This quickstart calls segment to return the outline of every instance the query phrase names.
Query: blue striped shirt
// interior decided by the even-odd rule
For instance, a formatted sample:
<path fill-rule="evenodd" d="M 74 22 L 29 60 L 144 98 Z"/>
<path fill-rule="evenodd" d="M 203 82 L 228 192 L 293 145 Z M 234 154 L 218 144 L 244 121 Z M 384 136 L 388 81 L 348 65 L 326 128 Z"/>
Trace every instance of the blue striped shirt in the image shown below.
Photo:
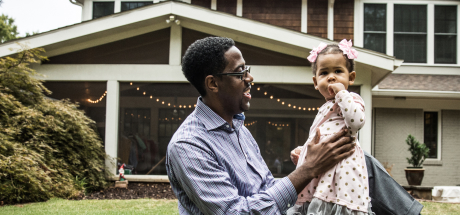
<path fill-rule="evenodd" d="M 179 214 L 283 214 L 297 199 L 297 194 L 290 180 L 286 177 L 276 181 L 262 158 L 258 145 L 248 130 L 243 124 L 244 120 L 233 119 L 233 128 L 223 119 L 202 102 L 200 97 L 195 109 L 180 126 L 172 138 L 167 148 L 166 168 L 172 188 L 179 201 Z"/>

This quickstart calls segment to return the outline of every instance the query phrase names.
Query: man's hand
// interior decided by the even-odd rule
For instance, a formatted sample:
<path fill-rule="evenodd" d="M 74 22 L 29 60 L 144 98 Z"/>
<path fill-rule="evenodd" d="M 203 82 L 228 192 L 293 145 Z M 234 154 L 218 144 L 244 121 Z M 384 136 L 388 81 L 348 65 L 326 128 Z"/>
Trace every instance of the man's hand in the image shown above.
<path fill-rule="evenodd" d="M 325 172 L 342 160 L 354 153 L 354 148 L 355 144 L 353 142 L 354 138 L 347 136 L 348 129 L 343 129 L 337 133 L 328 138 L 323 141 L 319 141 L 320 135 L 319 127 L 318 129 L 317 127 L 315 139 L 307 145 L 307 153 L 305 161 L 302 165 L 288 176 L 298 193 L 302 191 L 309 182 L 315 177 Z"/>
<path fill-rule="evenodd" d="M 342 90 L 346 90 L 345 86 L 341 83 L 332 83 L 334 84 L 329 84 L 328 87 L 329 94 L 332 96 L 336 96 L 335 95 Z"/>

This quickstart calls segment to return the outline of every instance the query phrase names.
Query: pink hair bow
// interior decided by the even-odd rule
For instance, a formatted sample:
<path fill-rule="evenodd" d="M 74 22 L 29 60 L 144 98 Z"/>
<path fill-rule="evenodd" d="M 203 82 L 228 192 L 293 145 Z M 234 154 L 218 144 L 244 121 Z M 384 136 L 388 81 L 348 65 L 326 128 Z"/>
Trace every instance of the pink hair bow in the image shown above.
<path fill-rule="evenodd" d="M 358 56 L 358 52 L 354 49 L 352 47 L 352 42 L 351 40 L 347 41 L 348 40 L 344 39 L 339 43 L 339 47 L 343 52 L 343 53 L 347 55 L 348 59 L 356 59 Z"/>
<path fill-rule="evenodd" d="M 322 42 L 321 42 L 317 48 L 313 49 L 310 53 L 310 54 L 307 58 L 311 63 L 312 61 L 312 63 L 316 61 L 318 54 L 327 47 L 327 44 Z"/>

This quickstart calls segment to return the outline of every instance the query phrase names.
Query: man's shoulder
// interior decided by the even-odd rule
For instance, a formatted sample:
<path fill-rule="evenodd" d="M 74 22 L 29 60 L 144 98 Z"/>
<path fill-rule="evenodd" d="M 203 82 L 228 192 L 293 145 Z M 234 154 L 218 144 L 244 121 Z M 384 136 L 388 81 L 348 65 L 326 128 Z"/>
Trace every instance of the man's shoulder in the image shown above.
<path fill-rule="evenodd" d="M 208 134 L 206 127 L 204 125 L 196 115 L 197 114 L 190 114 L 179 127 L 174 134 L 170 141 L 168 148 L 173 147 L 177 144 L 185 144 L 189 143 L 194 144 L 202 142 L 200 140 Z"/>

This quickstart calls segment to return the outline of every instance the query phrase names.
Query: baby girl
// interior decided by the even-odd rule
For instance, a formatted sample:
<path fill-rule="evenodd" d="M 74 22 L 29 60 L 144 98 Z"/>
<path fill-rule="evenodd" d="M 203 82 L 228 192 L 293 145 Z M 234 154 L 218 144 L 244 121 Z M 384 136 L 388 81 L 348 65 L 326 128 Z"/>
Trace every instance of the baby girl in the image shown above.
<path fill-rule="evenodd" d="M 337 132 L 344 127 L 348 128 L 351 136 L 357 137 L 359 131 L 365 123 L 364 103 L 360 95 L 348 91 L 348 87 L 354 83 L 356 76 L 354 69 L 354 60 L 358 54 L 356 50 L 352 48 L 352 42 L 344 39 L 338 45 L 321 43 L 317 48 L 311 51 L 308 59 L 312 64 L 314 88 L 324 96 L 326 103 L 321 106 L 310 130 L 310 134 L 306 144 L 302 148 L 297 168 L 304 162 L 307 151 L 307 146 L 316 136 L 316 128 L 320 129 L 320 140 Z M 295 206 L 288 210 L 288 214 L 324 215 L 337 214 L 372 214 L 368 186 L 367 170 L 363 151 L 356 137 L 355 152 L 349 157 L 344 159 L 331 169 L 313 179 L 299 195 Z"/>

